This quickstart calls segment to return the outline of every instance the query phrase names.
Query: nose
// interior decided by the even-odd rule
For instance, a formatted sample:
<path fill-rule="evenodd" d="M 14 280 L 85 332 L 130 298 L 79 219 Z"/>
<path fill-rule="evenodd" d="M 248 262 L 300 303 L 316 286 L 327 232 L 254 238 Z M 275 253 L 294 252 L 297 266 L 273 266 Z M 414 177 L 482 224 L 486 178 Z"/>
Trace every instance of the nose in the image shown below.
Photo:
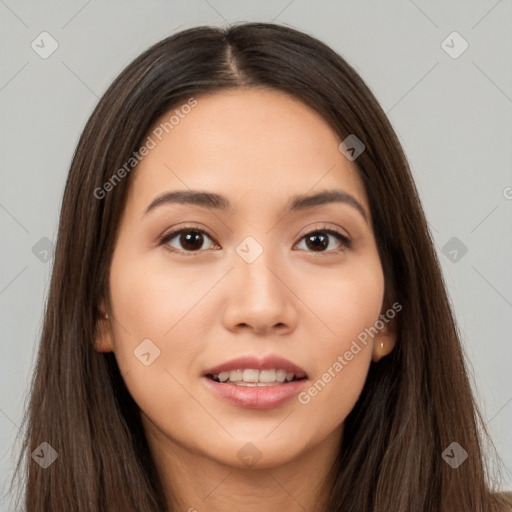
<path fill-rule="evenodd" d="M 290 273 L 283 269 L 284 265 L 277 262 L 270 251 L 264 251 L 253 263 L 248 263 L 237 255 L 235 257 L 234 268 L 225 289 L 228 296 L 223 316 L 223 320 L 226 328 L 234 333 L 243 329 L 249 330 L 258 335 L 265 336 L 276 334 L 282 335 L 292 332 L 296 327 L 298 316 L 297 305 L 299 301 L 293 290 Z"/>

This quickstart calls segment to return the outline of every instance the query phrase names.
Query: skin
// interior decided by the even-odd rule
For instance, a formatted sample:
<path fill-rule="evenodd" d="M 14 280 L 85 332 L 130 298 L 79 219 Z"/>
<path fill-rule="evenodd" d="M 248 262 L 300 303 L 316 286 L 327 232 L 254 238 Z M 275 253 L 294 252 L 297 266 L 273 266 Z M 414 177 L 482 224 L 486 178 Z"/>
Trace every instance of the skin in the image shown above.
<path fill-rule="evenodd" d="M 383 304 L 384 277 L 372 228 L 368 199 L 355 167 L 337 148 L 341 140 L 319 114 L 293 97 L 279 91 L 263 89 L 240 89 L 196 97 L 198 104 L 147 154 L 134 172 L 126 206 L 120 223 L 110 271 L 110 319 L 103 320 L 95 349 L 114 352 L 127 387 L 139 406 L 152 453 L 176 510 L 310 511 L 321 510 L 325 494 L 320 489 L 335 458 L 343 433 L 343 423 L 362 391 L 372 358 L 377 360 L 391 352 L 397 339 L 392 322 L 379 332 L 316 396 L 303 406 L 296 398 L 272 410 L 257 410 L 232 405 L 207 389 L 201 376 L 206 369 L 239 356 L 277 354 L 302 367 L 308 373 L 308 387 L 318 380 L 366 327 L 373 326 L 389 306 Z M 224 194 L 233 204 L 233 214 L 193 205 L 168 204 L 143 215 L 146 208 L 163 191 L 198 189 Z M 291 196 L 340 188 L 361 202 L 370 222 L 349 204 L 332 203 L 296 213 L 282 213 Z M 158 241 L 173 229 L 186 226 L 204 228 L 208 233 L 188 255 L 179 234 L 166 243 L 173 253 Z M 339 230 L 352 241 L 348 249 L 332 234 L 327 249 L 315 249 L 303 235 L 326 227 Z M 161 350 L 160 355 L 147 367 L 134 355 L 134 349 L 147 337 Z M 264 250 L 254 262 L 248 264 L 235 250 L 247 236 L 252 236 Z M 248 443 L 255 445 L 262 457 L 250 468 L 236 454 Z"/>

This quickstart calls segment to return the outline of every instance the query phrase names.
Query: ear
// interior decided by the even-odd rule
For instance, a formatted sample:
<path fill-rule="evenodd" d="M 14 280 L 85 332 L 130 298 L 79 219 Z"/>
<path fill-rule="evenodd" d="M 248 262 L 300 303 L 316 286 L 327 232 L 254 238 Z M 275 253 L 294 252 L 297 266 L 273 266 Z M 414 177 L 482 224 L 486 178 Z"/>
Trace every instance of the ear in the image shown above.
<path fill-rule="evenodd" d="M 388 355 L 395 347 L 397 340 L 397 328 L 395 314 L 391 319 L 388 314 L 390 310 L 389 307 L 386 312 L 382 312 L 379 318 L 380 321 L 375 322 L 377 327 L 382 326 L 374 337 L 373 343 L 372 360 L 377 363 L 382 358 Z"/>
<path fill-rule="evenodd" d="M 110 352 L 114 350 L 113 335 L 112 323 L 113 319 L 110 314 L 107 313 L 103 303 L 99 306 L 99 317 L 97 321 L 94 343 L 96 351 L 101 352 Z"/>

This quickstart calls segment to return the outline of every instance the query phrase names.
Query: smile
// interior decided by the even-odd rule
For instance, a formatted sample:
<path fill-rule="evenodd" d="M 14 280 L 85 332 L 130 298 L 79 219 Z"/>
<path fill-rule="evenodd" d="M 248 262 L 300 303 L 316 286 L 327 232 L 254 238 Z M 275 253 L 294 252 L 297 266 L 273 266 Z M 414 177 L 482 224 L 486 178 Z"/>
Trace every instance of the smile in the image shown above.
<path fill-rule="evenodd" d="M 230 371 L 226 371 L 206 376 L 217 382 L 241 386 L 254 387 L 258 386 L 260 387 L 275 386 L 301 379 L 296 377 L 295 372 L 288 372 L 284 369 L 272 369 L 258 370 L 250 369 L 239 369 Z"/>

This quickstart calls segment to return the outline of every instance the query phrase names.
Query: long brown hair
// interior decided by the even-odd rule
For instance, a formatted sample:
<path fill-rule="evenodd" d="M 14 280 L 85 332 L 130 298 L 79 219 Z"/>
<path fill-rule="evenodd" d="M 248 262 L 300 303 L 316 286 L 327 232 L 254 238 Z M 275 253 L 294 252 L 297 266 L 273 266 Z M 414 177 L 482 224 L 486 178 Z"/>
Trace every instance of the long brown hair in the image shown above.
<path fill-rule="evenodd" d="M 317 39 L 294 29 L 270 23 L 244 23 L 222 28 L 202 26 L 182 31 L 156 44 L 135 59 L 115 80 L 102 97 L 83 130 L 71 164 L 63 198 L 54 263 L 38 356 L 23 424 L 26 429 L 15 477 L 23 466 L 24 501 L 27 512 L 65 511 L 86 512 L 124 511 L 159 512 L 167 509 L 163 487 L 147 443 L 137 407 L 125 386 L 113 353 L 98 353 L 94 347 L 101 299 L 109 306 L 108 275 L 116 232 L 134 170 L 128 173 L 107 193 L 97 193 L 141 146 L 155 121 L 164 113 L 193 97 L 229 88 L 262 87 L 286 91 L 320 113 L 342 140 L 354 133 L 367 147 L 355 162 L 368 195 L 374 231 L 385 276 L 386 301 L 401 303 L 398 343 L 390 355 L 371 367 L 361 396 L 345 422 L 343 439 L 332 475 L 334 483 L 328 494 L 328 512 L 503 512 L 510 503 L 490 484 L 482 441 L 488 435 L 473 396 L 462 347 L 425 217 L 402 148 L 383 110 L 362 79 L 344 59 Z M 455 441 L 470 455 L 456 470 L 443 460 L 442 452 Z M 60 456 L 44 470 L 30 455 L 46 441 Z"/>

